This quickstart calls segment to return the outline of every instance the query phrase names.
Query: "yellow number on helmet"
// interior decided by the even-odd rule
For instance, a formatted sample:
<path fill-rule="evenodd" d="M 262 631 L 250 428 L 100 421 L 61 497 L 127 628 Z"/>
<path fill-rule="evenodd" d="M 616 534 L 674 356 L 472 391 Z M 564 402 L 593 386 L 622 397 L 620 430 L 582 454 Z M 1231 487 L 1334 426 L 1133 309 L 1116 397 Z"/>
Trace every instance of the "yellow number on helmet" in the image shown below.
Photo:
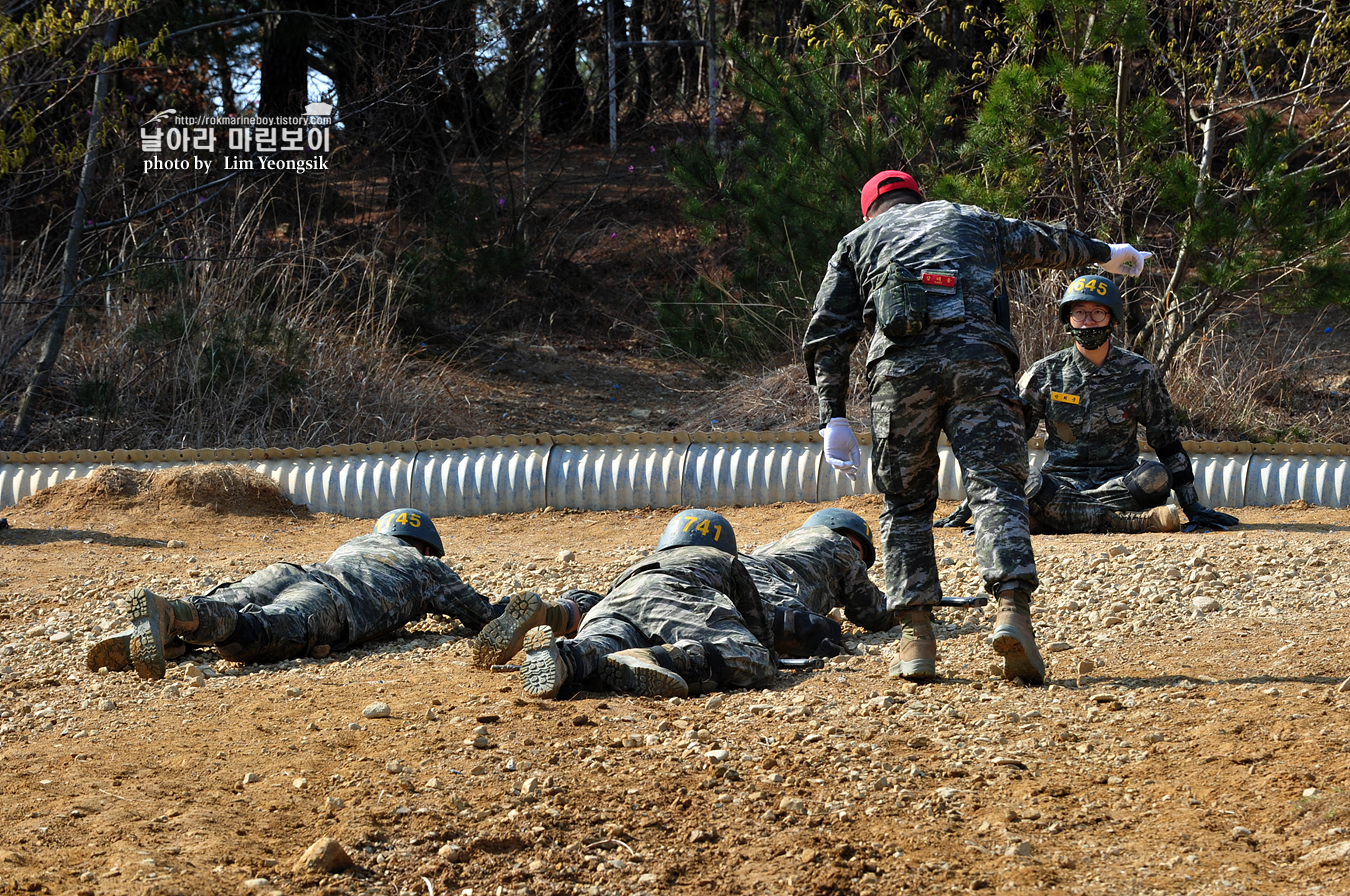
<path fill-rule="evenodd" d="M 714 537 L 714 541 L 720 541 L 721 531 L 722 527 L 719 525 L 714 525 L 715 532 Z"/>
<path fill-rule="evenodd" d="M 401 513 L 395 520 L 398 524 L 403 525 L 408 525 L 408 518 L 406 513 Z"/>
<path fill-rule="evenodd" d="M 698 525 L 694 527 L 696 531 L 706 536 L 709 531 L 709 522 L 707 519 L 700 521 Z"/>
<path fill-rule="evenodd" d="M 1100 280 L 1096 280 L 1095 283 L 1096 290 L 1099 295 L 1107 295 L 1107 286 L 1105 281 Z"/>
<path fill-rule="evenodd" d="M 421 519 L 420 515 L 413 514 L 409 519 L 408 523 L 411 527 L 415 528 L 420 527 Z"/>
<path fill-rule="evenodd" d="M 686 522 L 684 526 L 681 531 L 684 532 L 688 532 L 691 526 L 697 521 L 697 517 L 691 515 L 685 517 Z"/>

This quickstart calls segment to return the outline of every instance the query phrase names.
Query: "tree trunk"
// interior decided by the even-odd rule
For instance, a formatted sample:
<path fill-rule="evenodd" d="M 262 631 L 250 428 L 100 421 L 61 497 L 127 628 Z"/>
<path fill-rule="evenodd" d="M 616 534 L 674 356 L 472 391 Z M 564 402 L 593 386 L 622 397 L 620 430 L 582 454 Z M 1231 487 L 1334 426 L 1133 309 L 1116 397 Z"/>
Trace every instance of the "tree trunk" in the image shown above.
<path fill-rule="evenodd" d="M 652 104 L 652 68 L 648 48 L 641 46 L 633 46 L 631 50 L 637 77 L 634 87 L 633 100 L 622 122 L 623 129 L 630 131 L 642 127 L 650 113 Z M 628 40 L 635 42 L 645 39 L 644 30 L 646 23 L 646 8 L 644 0 L 631 0 L 630 30 Z"/>
<path fill-rule="evenodd" d="M 500 137 L 496 113 L 484 90 L 475 64 L 477 45 L 473 8 L 467 2 L 455 5 L 450 24 L 451 41 L 450 56 L 443 66 L 452 79 L 458 97 L 453 97 L 448 106 L 452 121 L 465 129 L 475 150 L 481 153 L 489 151 L 498 145 Z"/>
<path fill-rule="evenodd" d="M 577 68 L 577 47 L 580 35 L 580 12 L 577 0 L 552 0 L 549 4 L 549 33 L 540 111 L 540 130 L 543 135 L 567 134 L 583 123 L 587 110 L 585 85 Z"/>
<path fill-rule="evenodd" d="M 309 18 L 301 15 L 269 15 L 264 18 L 260 58 L 261 77 L 259 107 L 259 116 L 289 116 L 302 114 L 307 100 Z M 287 9 L 301 5 L 287 3 Z"/>
<path fill-rule="evenodd" d="M 15 423 L 14 442 L 16 447 L 26 439 L 32 424 L 39 394 L 45 387 L 60 354 L 69 312 L 75 301 L 80 259 L 80 244 L 85 224 L 84 216 L 95 171 L 104 103 L 113 77 L 112 65 L 104 61 L 96 78 L 93 103 L 82 168 L 66 244 L 61 295 L 53 314 L 48 334 L 40 359 L 19 406 Z M 105 48 L 115 43 L 119 19 L 113 19 L 108 25 L 103 42 Z"/>
<path fill-rule="evenodd" d="M 507 57 L 504 64 L 504 110 L 516 116 L 523 112 L 529 87 L 537 72 L 537 65 L 535 61 L 535 45 L 541 22 L 539 15 L 531 15 L 519 20 L 514 20 L 507 15 L 509 8 L 505 3 L 498 10 L 498 28 L 505 38 L 507 49 Z"/>
<path fill-rule="evenodd" d="M 222 51 L 216 55 L 215 60 L 218 78 L 221 86 L 222 113 L 228 116 L 238 114 L 236 95 L 232 83 L 232 72 L 228 60 L 228 53 Z"/>

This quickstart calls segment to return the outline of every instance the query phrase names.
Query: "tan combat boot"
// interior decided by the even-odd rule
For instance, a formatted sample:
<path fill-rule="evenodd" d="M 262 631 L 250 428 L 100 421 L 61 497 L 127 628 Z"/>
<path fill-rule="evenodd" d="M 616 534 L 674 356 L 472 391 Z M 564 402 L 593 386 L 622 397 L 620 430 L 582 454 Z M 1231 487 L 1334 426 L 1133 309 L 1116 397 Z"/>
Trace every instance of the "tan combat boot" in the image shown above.
<path fill-rule="evenodd" d="M 553 630 L 547 626 L 537 626 L 526 631 L 522 639 L 526 653 L 525 660 L 520 669 L 522 688 L 526 696 L 542 699 L 556 699 L 574 690 L 575 663 L 569 650 L 561 649 Z"/>
<path fill-rule="evenodd" d="M 897 661 L 890 666 L 888 673 L 890 678 L 930 678 L 936 676 L 936 665 L 937 650 L 936 641 L 932 628 L 932 607 L 922 606 L 905 611 L 897 611 L 895 617 L 903 629 Z"/>
<path fill-rule="evenodd" d="M 1119 533 L 1179 532 L 1182 526 L 1179 509 L 1175 506 L 1168 503 L 1148 510 L 1138 512 L 1114 511 L 1106 516 L 1106 526 L 1109 531 Z"/>
<path fill-rule="evenodd" d="M 89 649 L 86 659 L 86 665 L 89 671 L 97 673 L 101 669 L 105 668 L 110 672 L 120 672 L 130 670 L 133 665 L 130 652 L 132 636 L 135 630 L 129 629 L 98 641 Z M 176 659 L 186 653 L 187 645 L 176 637 L 172 637 L 164 646 L 163 652 L 166 659 Z"/>
<path fill-rule="evenodd" d="M 1035 642 L 1030 615 L 1030 591 L 1016 589 L 1008 589 L 1000 592 L 998 600 L 995 624 L 992 635 L 993 650 L 1004 658 L 1003 678 L 1010 680 L 1018 677 L 1029 684 L 1040 685 L 1045 682 L 1045 665 Z"/>
<path fill-rule="evenodd" d="M 189 601 L 165 599 L 144 588 L 135 588 L 128 596 L 133 627 L 129 644 L 129 652 L 132 665 L 141 679 L 163 679 L 166 671 L 166 644 L 171 643 L 170 636 L 194 631 L 198 624 L 197 610 Z"/>
<path fill-rule="evenodd" d="M 669 645 L 661 645 L 653 648 L 633 648 L 606 655 L 599 674 L 604 682 L 612 689 L 641 696 L 664 697 L 686 697 L 691 692 L 686 677 L 692 675 L 692 662 L 682 649 Z"/>
<path fill-rule="evenodd" d="M 511 597 L 501 615 L 489 622 L 478 634 L 473 644 L 473 659 L 476 666 L 487 668 L 507 662 L 523 648 L 525 636 L 530 629 L 540 626 L 549 626 L 558 637 L 573 634 L 579 626 L 581 617 L 580 607 L 573 600 L 546 600 L 536 592 L 519 592 Z"/>

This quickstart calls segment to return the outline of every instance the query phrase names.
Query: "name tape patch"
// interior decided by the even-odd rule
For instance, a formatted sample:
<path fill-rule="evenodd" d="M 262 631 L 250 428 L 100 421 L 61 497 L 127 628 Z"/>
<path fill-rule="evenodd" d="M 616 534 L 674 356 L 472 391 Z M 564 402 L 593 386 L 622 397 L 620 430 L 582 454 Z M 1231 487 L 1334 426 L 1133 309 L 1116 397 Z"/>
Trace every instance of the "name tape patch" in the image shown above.
<path fill-rule="evenodd" d="M 1081 401 L 1080 396 L 1064 393 L 1052 391 L 1051 396 L 1052 401 L 1060 402 L 1075 405 L 1079 405 Z"/>
<path fill-rule="evenodd" d="M 921 272 L 923 286 L 927 286 L 954 289 L 957 284 L 957 279 L 955 273 L 944 271 L 925 271 Z"/>

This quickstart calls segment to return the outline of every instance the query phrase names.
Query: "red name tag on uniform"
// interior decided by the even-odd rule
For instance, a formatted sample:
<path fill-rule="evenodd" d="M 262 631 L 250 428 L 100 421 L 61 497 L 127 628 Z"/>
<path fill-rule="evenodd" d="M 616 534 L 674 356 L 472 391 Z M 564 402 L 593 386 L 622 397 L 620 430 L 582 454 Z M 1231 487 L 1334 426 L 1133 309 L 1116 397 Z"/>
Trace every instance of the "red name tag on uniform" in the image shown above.
<path fill-rule="evenodd" d="M 955 288 L 957 284 L 957 280 L 955 274 L 933 271 L 924 271 L 922 274 L 922 283 L 926 286 L 930 286 L 946 288 Z"/>

